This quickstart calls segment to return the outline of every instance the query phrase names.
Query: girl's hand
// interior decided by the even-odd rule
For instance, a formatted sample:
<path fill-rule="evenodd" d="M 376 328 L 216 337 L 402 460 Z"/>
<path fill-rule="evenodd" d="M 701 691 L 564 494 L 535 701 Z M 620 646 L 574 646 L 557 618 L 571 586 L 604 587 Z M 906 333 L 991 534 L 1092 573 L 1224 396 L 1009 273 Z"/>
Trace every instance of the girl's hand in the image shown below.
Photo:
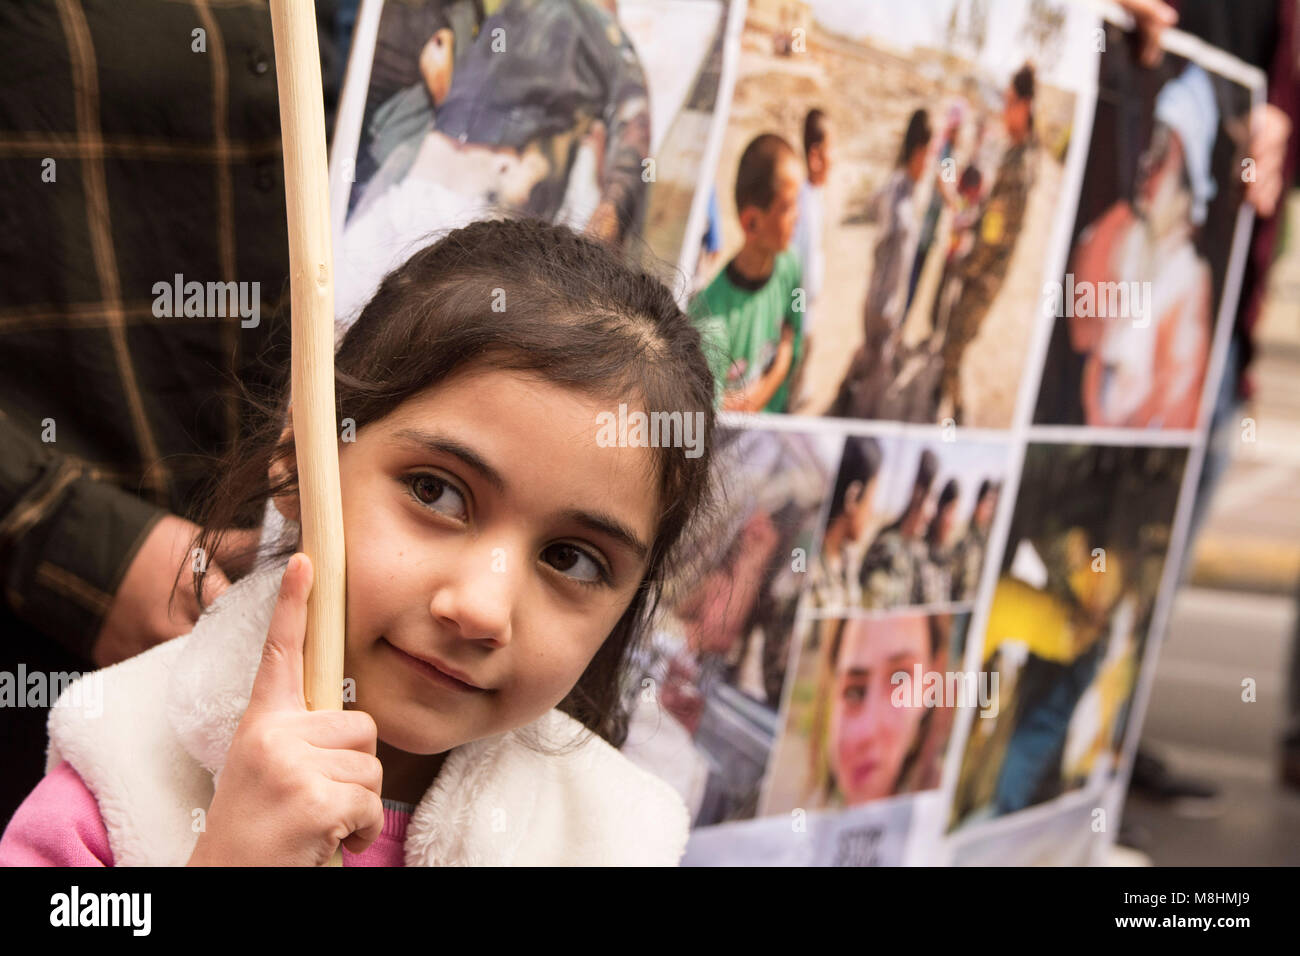
<path fill-rule="evenodd" d="M 288 562 L 248 706 L 238 726 L 201 833 L 188 865 L 282 865 L 319 866 L 327 863 L 340 842 L 351 852 L 360 853 L 380 835 L 383 824 L 381 796 L 382 766 L 376 755 L 377 729 L 373 719 L 362 711 L 307 710 L 303 690 L 303 657 L 307 599 L 312 583 L 312 567 L 306 555 L 297 554 Z"/>

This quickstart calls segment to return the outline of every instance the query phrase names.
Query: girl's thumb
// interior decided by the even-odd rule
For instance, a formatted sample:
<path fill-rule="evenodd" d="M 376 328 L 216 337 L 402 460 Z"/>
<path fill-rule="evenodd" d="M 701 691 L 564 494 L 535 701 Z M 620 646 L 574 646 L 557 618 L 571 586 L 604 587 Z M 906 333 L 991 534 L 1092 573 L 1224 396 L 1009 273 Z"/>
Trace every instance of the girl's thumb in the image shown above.
<path fill-rule="evenodd" d="M 313 571 L 310 560 L 305 554 L 297 553 L 291 558 L 285 571 L 263 649 L 263 653 L 250 698 L 250 707 L 257 705 L 270 708 L 295 707 L 305 709 L 303 682 L 303 654 L 307 613 L 307 598 L 312 587 Z"/>

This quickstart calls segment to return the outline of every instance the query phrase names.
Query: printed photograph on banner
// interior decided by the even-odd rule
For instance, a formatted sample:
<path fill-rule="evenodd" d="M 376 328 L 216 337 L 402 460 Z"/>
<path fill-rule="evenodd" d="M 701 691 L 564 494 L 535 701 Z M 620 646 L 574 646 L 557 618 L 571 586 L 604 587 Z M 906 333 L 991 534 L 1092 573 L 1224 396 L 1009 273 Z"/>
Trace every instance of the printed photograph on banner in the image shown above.
<path fill-rule="evenodd" d="M 654 630 L 630 669 L 627 693 L 631 717 L 625 755 L 675 785 L 690 809 L 695 826 L 753 817 L 776 728 L 798 603 L 804 590 L 818 522 L 838 454 L 839 437 L 747 429 L 719 429 L 715 449 L 716 475 L 721 487 L 716 511 L 694 537 L 695 554 L 683 555 L 682 572 L 666 585 L 663 607 Z"/>
<path fill-rule="evenodd" d="M 783 816 L 767 817 L 693 830 L 681 866 L 902 866 L 914 815 L 913 798 L 882 801 L 836 812 L 811 812 L 800 807 Z"/>
<path fill-rule="evenodd" d="M 1037 423 L 1132 428 L 1194 429 L 1198 424 L 1217 321 L 1234 313 L 1238 290 L 1226 284 L 1251 160 L 1247 156 L 1252 90 L 1209 67 L 1168 52 L 1156 69 L 1139 67 L 1121 30 L 1107 24 L 1105 49 L 1100 58 L 1096 112 L 1065 275 L 1045 286 L 1040 310 L 1055 320 L 1034 416 Z"/>
<path fill-rule="evenodd" d="M 1167 560 L 1171 529 L 1188 454 L 1186 448 L 1033 444 L 1027 447 L 1019 490 L 982 643 L 980 671 L 999 675 L 993 715 L 973 720 L 955 793 L 952 824 L 957 827 L 1019 811 L 1108 776 L 1117 764 L 1159 587 Z"/>
<path fill-rule="evenodd" d="M 974 601 L 1006 470 L 1007 446 L 996 442 L 925 440 L 909 437 L 848 435 L 832 488 L 811 582 L 812 612 L 821 615 L 843 614 L 859 608 L 884 609 L 914 606 L 938 607 Z"/>
<path fill-rule="evenodd" d="M 677 266 L 680 240 L 661 224 L 653 253 L 639 242 L 662 171 L 664 188 L 674 196 L 657 215 L 684 219 L 692 198 L 682 194 L 700 175 L 699 137 L 710 121 L 718 91 L 717 62 L 728 3 L 716 0 L 389 0 L 382 4 L 375 44 L 352 49 L 348 78 L 366 87 L 344 90 L 344 111 L 362 101 L 358 141 L 334 143 L 350 183 L 341 235 L 336 237 L 336 314 L 346 323 L 365 304 L 386 273 L 441 233 L 480 218 L 525 215 L 565 223 L 646 259 L 659 256 L 666 272 Z"/>
<path fill-rule="evenodd" d="M 1074 213 L 1064 187 L 1067 158 L 1079 145 L 1072 137 L 1080 80 L 1095 73 L 1095 18 L 1086 5 L 1056 0 L 816 0 L 801 3 L 756 0 L 747 6 L 733 96 L 709 202 L 710 221 L 696 274 L 691 313 L 708 340 L 723 407 L 731 409 L 1009 428 L 1040 302 L 1055 222 Z"/>
<path fill-rule="evenodd" d="M 991 695 L 979 687 L 979 676 L 961 672 L 969 614 L 893 613 L 807 621 L 804 625 L 785 727 L 777 745 L 761 813 L 765 815 L 786 814 L 796 809 L 827 810 L 853 807 L 892 796 L 939 787 L 944 754 L 957 706 L 977 707 Z"/>
<path fill-rule="evenodd" d="M 663 98 L 665 105 L 673 105 L 676 111 L 661 121 L 652 121 L 652 131 L 662 127 L 662 137 L 654 140 L 648 174 L 653 178 L 647 190 L 646 209 L 639 248 L 629 249 L 631 256 L 640 253 L 640 265 L 653 270 L 667 264 L 677 266 L 669 284 L 676 290 L 693 264 L 718 244 L 715 215 L 702 219 L 700 228 L 687 237 L 690 214 L 701 181 L 708 174 L 706 152 L 717 128 L 724 120 L 719 111 L 726 49 L 728 41 L 726 25 L 732 13 L 733 0 L 661 0 L 637 4 L 635 9 L 640 21 L 632 22 L 632 5 L 619 4 L 620 15 L 636 38 L 656 30 L 657 43 L 641 45 L 666 61 L 650 68 L 658 86 L 672 82 L 688 85 L 684 100 L 676 107 L 679 97 Z M 695 55 L 702 39 L 710 39 L 707 53 L 696 72 L 680 72 L 680 65 Z M 662 16 L 662 12 L 671 7 L 674 16 Z M 688 26 L 688 18 L 698 19 L 698 25 Z M 683 43 L 688 56 L 683 60 Z M 652 105 L 660 101 L 652 95 Z"/>

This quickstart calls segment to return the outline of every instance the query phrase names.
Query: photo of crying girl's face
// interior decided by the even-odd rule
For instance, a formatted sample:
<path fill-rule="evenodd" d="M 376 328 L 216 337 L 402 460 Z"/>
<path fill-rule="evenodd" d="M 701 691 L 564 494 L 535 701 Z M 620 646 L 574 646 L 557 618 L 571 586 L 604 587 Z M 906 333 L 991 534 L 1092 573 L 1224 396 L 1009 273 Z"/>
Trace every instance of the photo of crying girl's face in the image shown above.
<path fill-rule="evenodd" d="M 833 774 L 846 807 L 892 795 L 896 789 L 907 755 L 915 743 L 925 712 L 922 706 L 914 706 L 911 688 L 918 664 L 923 676 L 931 667 L 929 627 L 925 618 L 916 616 L 845 620 L 833 676 L 828 753 Z M 891 680 L 899 671 L 907 674 L 906 695 Z M 905 698 L 896 706 L 894 696 Z M 915 700 L 921 697 L 918 687 Z"/>

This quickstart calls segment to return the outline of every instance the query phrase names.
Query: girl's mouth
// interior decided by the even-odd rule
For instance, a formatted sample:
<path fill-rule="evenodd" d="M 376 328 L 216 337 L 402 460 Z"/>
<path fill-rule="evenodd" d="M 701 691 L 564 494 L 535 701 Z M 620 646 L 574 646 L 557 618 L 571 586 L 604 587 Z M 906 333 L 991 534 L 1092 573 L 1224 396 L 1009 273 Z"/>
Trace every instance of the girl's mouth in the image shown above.
<path fill-rule="evenodd" d="M 444 671 L 432 663 L 402 650 L 390 642 L 384 637 L 380 637 L 380 643 L 386 646 L 408 666 L 438 686 L 465 694 L 481 694 L 487 692 L 485 688 L 470 684 Z"/>
<path fill-rule="evenodd" d="M 853 767 L 850 776 L 851 782 L 855 788 L 861 788 L 866 786 L 871 780 L 877 771 L 878 765 L 878 761 L 874 760 L 868 760 L 857 764 Z"/>

